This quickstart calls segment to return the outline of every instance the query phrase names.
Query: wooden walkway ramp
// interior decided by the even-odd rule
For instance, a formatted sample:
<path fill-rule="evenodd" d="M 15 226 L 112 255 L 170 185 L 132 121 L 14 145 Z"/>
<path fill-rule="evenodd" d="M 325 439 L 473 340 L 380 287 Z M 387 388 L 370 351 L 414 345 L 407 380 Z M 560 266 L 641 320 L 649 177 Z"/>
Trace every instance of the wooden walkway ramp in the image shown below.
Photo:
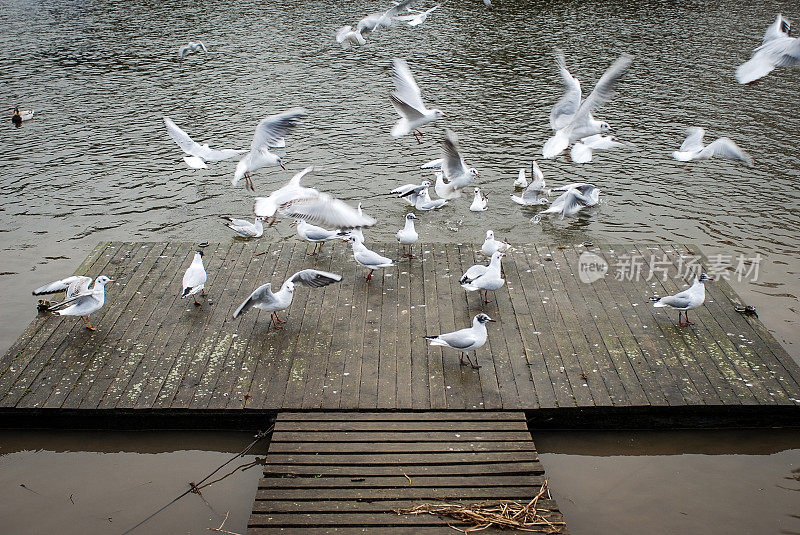
<path fill-rule="evenodd" d="M 327 245 L 321 255 L 306 256 L 311 247 L 294 241 L 270 243 L 235 241 L 205 247 L 209 301 L 200 308 L 178 297 L 182 276 L 197 245 L 188 243 L 102 243 L 89 256 L 77 272 L 95 277 L 102 273 L 119 282 L 107 286 L 107 305 L 91 318 L 98 331 L 89 333 L 76 319 L 40 314 L 0 361 L 0 410 L 56 409 L 157 410 L 278 410 L 293 409 L 496 410 L 640 407 L 763 407 L 766 416 L 773 407 L 800 407 L 800 368 L 757 319 L 734 311 L 738 298 L 724 280 L 708 284 L 708 303 L 691 316 L 697 326 L 677 328 L 675 312 L 653 308 L 648 297 L 674 293 L 686 285 L 676 272 L 690 260 L 704 260 L 695 249 L 670 245 L 579 247 L 519 246 L 502 261 L 507 283 L 487 306 L 458 285 L 459 276 L 471 265 L 486 262 L 474 244 L 423 244 L 416 248 L 421 257 L 377 273 L 369 284 L 346 244 Z M 310 266 L 343 274 L 343 282 L 320 289 L 298 288 L 284 329 L 271 330 L 268 315 L 255 310 L 234 321 L 231 314 L 256 286 L 271 281 L 275 287 L 296 271 Z M 478 353 L 480 371 L 460 366 L 457 352 L 427 346 L 421 335 L 446 332 L 468 326 L 476 312 L 486 312 L 499 322 L 489 325 L 489 341 Z M 616 280 L 613 266 L 634 255 L 648 268 L 664 270 L 665 279 Z M 580 281 L 579 258 L 590 251 L 611 266 L 608 276 L 589 284 Z M 389 256 L 400 258 L 399 245 L 371 246 Z"/>
<path fill-rule="evenodd" d="M 450 519 L 428 514 L 400 515 L 394 511 L 424 504 L 470 504 L 511 500 L 528 503 L 541 492 L 545 476 L 522 412 L 498 412 L 483 411 L 470 413 L 434 412 L 349 413 L 339 412 L 279 413 L 249 523 L 247 535 L 264 535 L 276 533 L 321 534 L 325 533 L 430 534 L 455 533 L 448 523 L 461 529 L 469 526 Z M 552 527 L 544 524 L 540 533 L 566 533 L 562 517 L 554 500 L 546 495 L 539 499 L 537 508 Z M 500 533 L 499 529 L 487 529 L 479 533 Z"/>

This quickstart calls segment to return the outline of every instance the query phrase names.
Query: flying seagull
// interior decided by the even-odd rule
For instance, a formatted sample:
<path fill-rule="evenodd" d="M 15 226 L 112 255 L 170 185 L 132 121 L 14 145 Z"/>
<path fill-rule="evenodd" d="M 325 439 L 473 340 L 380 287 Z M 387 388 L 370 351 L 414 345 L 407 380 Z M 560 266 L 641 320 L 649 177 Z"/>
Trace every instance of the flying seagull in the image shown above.
<path fill-rule="evenodd" d="M 169 135 L 187 155 L 184 160 L 188 166 L 194 169 L 203 169 L 207 168 L 206 162 L 214 162 L 223 160 L 248 152 L 247 150 L 224 149 L 222 150 L 211 149 L 208 144 L 201 145 L 192 140 L 190 136 L 180 128 L 168 117 L 164 115 L 163 119 Z"/>

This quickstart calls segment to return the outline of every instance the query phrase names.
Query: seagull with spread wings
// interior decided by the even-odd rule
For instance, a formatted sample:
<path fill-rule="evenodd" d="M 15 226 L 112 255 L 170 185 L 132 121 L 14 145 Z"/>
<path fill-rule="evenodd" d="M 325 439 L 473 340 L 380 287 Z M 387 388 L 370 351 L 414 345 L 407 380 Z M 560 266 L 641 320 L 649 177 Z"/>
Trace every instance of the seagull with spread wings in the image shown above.
<path fill-rule="evenodd" d="M 761 45 L 754 52 L 750 60 L 738 67 L 736 71 L 737 80 L 741 85 L 755 82 L 768 74 L 777 67 L 800 67 L 800 40 L 789 35 L 791 24 L 778 13 L 775 21 L 766 31 Z"/>
<path fill-rule="evenodd" d="M 105 285 L 114 281 L 102 275 L 95 280 L 93 288 L 89 289 L 93 278 L 82 276 L 72 276 L 43 286 L 33 291 L 33 295 L 42 295 L 65 292 L 65 299 L 61 302 L 51 306 L 47 309 L 58 315 L 64 315 L 79 316 L 88 330 L 95 331 L 89 320 L 89 315 L 103 307 L 105 295 L 104 290 Z"/>
<path fill-rule="evenodd" d="M 267 283 L 257 288 L 237 309 L 233 315 L 234 319 L 254 308 L 270 312 L 270 322 L 278 330 L 285 321 L 278 317 L 277 312 L 287 309 L 292 303 L 295 286 L 300 285 L 317 288 L 341 281 L 342 277 L 336 274 L 312 269 L 306 269 L 296 273 L 286 280 L 278 291 L 273 293 L 271 283 Z"/>
<path fill-rule="evenodd" d="M 169 135 L 187 155 L 183 159 L 190 168 L 197 169 L 203 169 L 207 168 L 206 162 L 212 162 L 221 161 L 248 152 L 247 150 L 224 149 L 222 150 L 211 149 L 208 144 L 201 145 L 197 143 L 184 131 L 180 128 L 168 117 L 164 115 L 163 119 Z"/>
<path fill-rule="evenodd" d="M 393 59 L 393 77 L 395 90 L 390 96 L 390 100 L 401 118 L 391 130 L 391 135 L 396 138 L 413 132 L 417 141 L 421 143 L 420 138 L 422 134 L 418 130 L 421 126 L 444 116 L 443 112 L 437 109 L 427 109 L 421 98 L 421 93 L 405 60 L 399 59 Z"/>
<path fill-rule="evenodd" d="M 270 146 L 275 146 L 286 135 L 297 126 L 302 118 L 307 116 L 306 110 L 302 108 L 294 108 L 284 112 L 270 116 L 260 121 L 256 128 L 250 151 L 238 162 L 232 182 L 234 188 L 243 177 L 249 190 L 255 191 L 250 174 L 256 170 L 268 166 L 280 166 L 285 169 L 280 157 L 269 151 Z"/>
<path fill-rule="evenodd" d="M 459 190 L 469 185 L 471 181 L 481 176 L 475 168 L 469 168 L 460 153 L 458 143 L 458 139 L 455 133 L 447 128 L 442 144 L 442 164 L 441 168 L 445 182 L 452 190 Z"/>
<path fill-rule="evenodd" d="M 749 166 L 753 164 L 752 158 L 738 147 L 732 140 L 726 137 L 719 138 L 706 146 L 703 145 L 703 140 L 705 133 L 704 129 L 697 127 L 691 127 L 687 129 L 687 136 L 678 151 L 673 151 L 673 156 L 676 160 L 684 162 L 695 160 L 709 159 L 713 157 L 741 161 Z"/>

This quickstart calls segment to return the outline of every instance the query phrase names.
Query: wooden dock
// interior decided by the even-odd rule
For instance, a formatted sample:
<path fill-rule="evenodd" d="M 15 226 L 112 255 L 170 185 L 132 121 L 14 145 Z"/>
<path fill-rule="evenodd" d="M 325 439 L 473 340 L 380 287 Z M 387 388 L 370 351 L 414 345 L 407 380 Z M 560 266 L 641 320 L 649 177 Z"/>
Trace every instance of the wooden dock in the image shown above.
<path fill-rule="evenodd" d="M 396 511 L 426 504 L 448 504 L 467 505 L 505 501 L 528 503 L 541 493 L 536 509 L 541 513 L 539 533 L 567 533 L 557 504 L 542 487 L 546 479 L 522 412 L 475 411 L 471 412 L 399 412 L 359 413 L 339 412 L 279 413 L 248 526 L 248 535 L 267 535 L 275 533 L 320 534 L 324 533 L 447 534 L 456 529 L 475 527 L 450 518 L 428 514 L 408 515 Z M 499 529 L 485 529 L 479 533 L 501 533 Z"/>
<path fill-rule="evenodd" d="M 371 283 L 364 282 L 366 270 L 354 262 L 347 244 L 327 245 L 319 256 L 307 256 L 312 246 L 292 241 L 272 244 L 234 240 L 205 247 L 209 301 L 200 308 L 179 297 L 182 276 L 197 245 L 189 243 L 102 243 L 92 252 L 76 272 L 94 277 L 105 274 L 118 282 L 107 287 L 106 306 L 90 318 L 98 331 L 89 333 L 77 319 L 40 314 L 0 361 L 0 411 L 43 414 L 42 409 L 88 413 L 142 410 L 173 414 L 190 411 L 363 410 L 510 410 L 615 409 L 716 408 L 758 410 L 767 418 L 775 411 L 800 407 L 800 368 L 757 319 L 734 311 L 738 298 L 724 280 L 707 284 L 707 304 L 691 315 L 697 326 L 678 328 L 676 312 L 652 308 L 649 296 L 671 294 L 686 286 L 675 274 L 687 258 L 703 258 L 691 247 L 669 245 L 573 247 L 522 245 L 502 260 L 506 284 L 487 306 L 458 285 L 459 276 L 471 265 L 486 262 L 474 244 L 423 244 L 415 248 L 420 257 L 376 273 Z M 271 281 L 275 287 L 294 272 L 309 266 L 342 274 L 342 282 L 322 289 L 298 288 L 283 330 L 271 329 L 268 315 L 255 310 L 234 321 L 231 314 L 256 286 Z M 612 273 L 590 285 L 579 280 L 578 257 L 589 250 L 613 266 L 629 255 L 669 259 L 666 279 L 617 280 Z M 428 347 L 422 336 L 467 327 L 477 312 L 485 312 L 498 321 L 489 325 L 489 342 L 478 352 L 479 370 L 459 366 L 458 352 Z M 371 246 L 391 257 L 400 258 L 400 245 Z"/>

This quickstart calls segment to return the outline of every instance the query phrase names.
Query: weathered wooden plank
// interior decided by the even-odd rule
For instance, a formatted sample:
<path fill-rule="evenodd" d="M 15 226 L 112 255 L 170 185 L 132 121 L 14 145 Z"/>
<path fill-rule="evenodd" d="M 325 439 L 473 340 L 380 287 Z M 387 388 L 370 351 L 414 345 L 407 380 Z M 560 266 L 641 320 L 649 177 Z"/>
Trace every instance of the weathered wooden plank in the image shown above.
<path fill-rule="evenodd" d="M 279 533 L 286 534 L 329 535 L 333 534 L 340 535 L 363 534 L 365 528 L 354 526 L 321 527 L 299 526 L 279 526 L 277 527 L 253 527 L 247 531 L 247 535 L 270 535 Z M 403 526 L 393 525 L 391 526 L 375 526 L 369 528 L 369 533 L 376 535 L 391 535 L 407 533 L 417 535 L 442 535 L 453 531 L 452 528 L 439 526 L 426 526 L 415 525 Z M 502 531 L 489 528 L 480 532 L 482 534 L 507 533 L 507 530 Z"/>
<path fill-rule="evenodd" d="M 395 298 L 396 302 L 394 317 L 394 329 L 396 337 L 395 351 L 396 369 L 396 406 L 407 408 L 413 406 L 412 383 L 412 342 L 411 338 L 415 333 L 411 330 L 410 289 L 411 282 L 410 263 L 419 261 L 419 259 L 403 258 L 401 251 L 398 263 Z"/>
<path fill-rule="evenodd" d="M 536 483 L 529 486 L 524 486 L 469 488 L 452 488 L 440 489 L 436 487 L 431 488 L 410 486 L 411 487 L 365 489 L 353 488 L 337 489 L 335 496 L 331 496 L 330 489 L 289 489 L 263 488 L 257 489 L 256 500 L 269 500 L 282 499 L 289 500 L 322 498 L 347 500 L 362 499 L 385 499 L 389 497 L 396 497 L 402 499 L 438 500 L 454 497 L 465 499 L 531 499 L 537 494 L 537 490 L 545 480 L 539 476 L 532 476 Z"/>
<path fill-rule="evenodd" d="M 429 359 L 433 358 L 427 347 L 427 341 L 422 337 L 430 332 L 426 329 L 425 276 L 423 264 L 426 260 L 425 250 L 430 251 L 430 244 L 419 244 L 417 248 L 417 258 L 409 261 L 408 267 L 409 273 L 409 302 L 408 313 L 410 317 L 411 377 L 412 401 L 410 407 L 416 409 L 431 409 L 431 394 L 429 364 Z M 426 255 L 430 257 L 429 251 Z"/>
<path fill-rule="evenodd" d="M 357 501 L 311 500 L 307 501 L 267 500 L 258 500 L 254 502 L 253 512 L 257 514 L 282 513 L 295 512 L 299 513 L 330 512 L 349 512 L 353 511 L 364 512 L 371 512 L 390 511 L 419 505 L 419 501 L 403 500 Z M 558 506 L 554 500 L 540 498 L 537 504 L 537 509 L 543 510 L 558 511 Z M 474 504 L 475 500 L 448 500 L 447 503 Z"/>
<path fill-rule="evenodd" d="M 488 429 L 480 431 L 438 431 L 410 432 L 406 431 L 396 432 L 384 431 L 382 440 L 391 441 L 438 441 L 449 440 L 453 441 L 498 440 L 527 440 L 527 431 L 505 431 L 499 432 Z M 375 439 L 375 435 L 370 432 L 342 431 L 328 431 L 325 440 L 341 442 L 350 441 L 369 441 Z M 297 432 L 283 431 L 279 439 L 285 441 L 293 440 L 310 441 L 310 436 L 314 436 L 317 432 Z"/>
<path fill-rule="evenodd" d="M 515 451 L 519 450 L 536 451 L 531 441 L 491 441 L 457 442 L 444 441 L 436 442 L 383 442 L 378 436 L 378 440 L 359 443 L 352 442 L 348 443 L 310 441 L 306 442 L 299 441 L 281 442 L 271 441 L 270 446 L 270 452 L 277 453 L 307 453 L 314 452 L 331 453 L 345 451 L 356 453 L 388 453 L 438 451 L 444 448 L 450 451 Z"/>
<path fill-rule="evenodd" d="M 527 426 L 525 421 L 499 421 L 488 424 L 484 421 L 442 421 L 438 420 L 428 421 L 387 421 L 381 422 L 365 421 L 290 421 L 276 420 L 274 432 L 286 431 L 297 432 L 301 431 L 314 432 L 341 431 L 372 431 L 376 433 L 387 431 L 399 432 L 406 431 L 410 432 L 417 431 L 483 431 L 487 430 L 496 431 L 527 431 Z"/>
<path fill-rule="evenodd" d="M 441 251 L 437 271 L 444 271 L 437 280 L 437 295 L 438 313 L 447 326 L 443 332 L 448 332 L 471 325 L 472 316 L 459 281 L 463 272 L 460 260 L 461 252 L 459 246 L 454 244 L 442 244 L 436 248 Z M 442 348 L 443 369 L 445 384 L 445 396 L 448 410 L 461 410 L 475 406 L 480 407 L 483 402 L 479 372 L 468 366 L 462 366 L 457 356 L 458 352 L 448 348 Z M 486 354 L 487 345 L 479 353 Z M 479 361 L 479 355 L 475 355 L 475 359 Z"/>
<path fill-rule="evenodd" d="M 540 475 L 465 475 L 461 474 L 446 476 L 442 475 L 428 476 L 417 476 L 409 482 L 407 478 L 401 474 L 382 476 L 367 476 L 363 478 L 339 477 L 330 477 L 280 478 L 262 479 L 258 488 L 289 489 L 301 489 L 305 488 L 314 489 L 390 489 L 398 487 L 436 488 L 512 487 L 533 486 L 541 486 L 544 480 Z M 363 481 L 353 481 L 353 479 L 363 479 Z"/>
<path fill-rule="evenodd" d="M 359 393 L 361 385 L 362 364 L 364 351 L 364 333 L 366 326 L 369 293 L 376 287 L 365 281 L 366 273 L 362 266 L 357 265 L 352 283 L 354 287 L 354 297 L 352 306 L 351 323 L 347 338 L 350 342 L 345 353 L 343 377 L 339 407 L 345 409 L 351 409 L 360 408 L 359 401 Z"/>
<path fill-rule="evenodd" d="M 310 412 L 300 412 L 282 411 L 276 416 L 276 421 L 350 421 L 359 420 L 382 421 L 430 421 L 435 420 L 460 422 L 476 420 L 485 421 L 525 421 L 525 413 L 521 411 L 490 411 L 459 411 L 391 412 L 347 411 L 325 412 L 314 411 Z"/>
<path fill-rule="evenodd" d="M 440 451 L 442 452 L 404 453 L 381 454 L 377 453 L 360 455 L 352 453 L 346 454 L 339 453 L 325 454 L 321 453 L 313 454 L 269 454 L 270 462 L 283 463 L 314 464 L 318 465 L 329 464 L 335 465 L 356 464 L 408 465 L 413 464 L 448 464 L 500 462 L 535 461 L 539 459 L 535 452 L 522 451 L 500 452 L 460 452 Z"/>
<path fill-rule="evenodd" d="M 424 295 L 425 329 L 420 335 L 435 336 L 453 330 L 452 320 L 448 323 L 447 317 L 438 313 L 438 290 L 439 278 L 436 267 L 440 264 L 437 260 L 437 255 L 444 257 L 442 246 L 438 244 L 429 244 L 423 252 L 421 261 L 424 277 Z M 433 409 L 446 409 L 447 405 L 444 370 L 444 349 L 431 347 L 426 341 L 426 350 L 428 369 L 428 387 L 430 399 L 429 406 Z"/>
<path fill-rule="evenodd" d="M 367 289 L 366 315 L 362 334 L 363 342 L 361 357 L 361 375 L 357 406 L 368 410 L 377 408 L 380 349 L 384 342 L 381 336 L 382 323 L 382 308 L 385 279 L 389 270 L 393 272 L 397 269 L 395 267 L 377 270 L 373 273 L 372 280 L 363 283 Z M 387 248 L 373 246 L 374 250 L 384 256 L 388 256 Z"/>
<path fill-rule="evenodd" d="M 394 465 L 342 465 L 284 464 L 272 463 L 267 457 L 267 462 L 264 467 L 264 477 L 310 477 L 325 476 L 360 477 L 386 475 L 399 475 L 403 473 L 412 478 L 419 476 L 444 475 L 491 475 L 514 474 L 533 474 L 540 475 L 544 473 L 544 469 L 539 461 L 524 461 L 493 463 L 489 462 L 465 464 L 447 464 L 405 465 L 401 467 Z"/>
<path fill-rule="evenodd" d="M 376 402 L 376 408 L 390 409 L 397 407 L 397 391 L 398 387 L 397 366 L 397 310 L 399 306 L 398 297 L 398 281 L 400 266 L 383 271 L 382 302 L 380 309 L 374 312 L 380 319 L 380 342 L 377 348 L 378 356 Z M 384 254 L 400 263 L 401 252 L 399 246 L 395 244 L 387 244 Z"/>

